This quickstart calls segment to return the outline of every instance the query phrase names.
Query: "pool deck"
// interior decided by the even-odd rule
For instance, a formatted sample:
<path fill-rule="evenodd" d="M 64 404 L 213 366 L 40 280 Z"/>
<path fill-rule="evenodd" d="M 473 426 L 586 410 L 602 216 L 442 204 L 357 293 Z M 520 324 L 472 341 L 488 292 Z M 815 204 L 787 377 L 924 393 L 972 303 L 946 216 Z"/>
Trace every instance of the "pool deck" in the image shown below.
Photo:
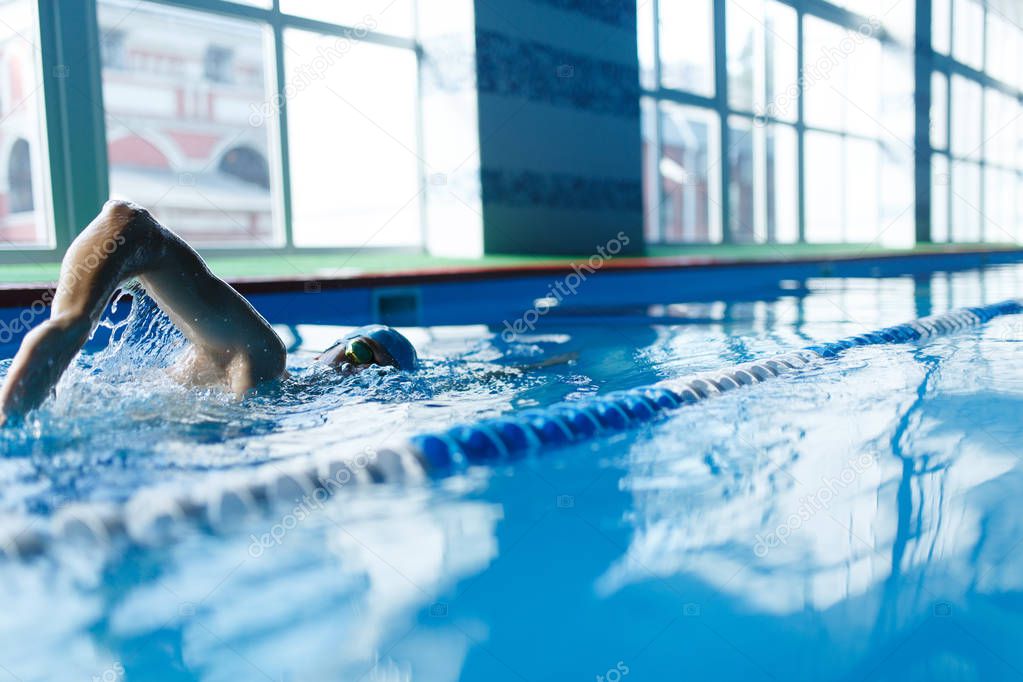
<path fill-rule="evenodd" d="M 286 254 L 262 257 L 208 258 L 210 267 L 244 293 L 306 292 L 327 289 L 390 287 L 442 282 L 473 281 L 566 274 L 573 266 L 585 264 L 590 256 L 487 256 L 477 259 L 450 259 L 412 253 L 356 253 L 347 254 Z M 651 270 L 695 269 L 708 270 L 746 266 L 790 264 L 817 264 L 821 265 L 906 259 L 933 261 L 937 270 L 943 261 L 973 256 L 982 265 L 987 255 L 1023 260 L 1023 245 L 936 244 L 904 249 L 887 249 L 869 245 L 785 245 L 664 246 L 650 247 L 646 256 L 610 258 L 601 264 L 600 271 L 619 272 Z M 60 266 L 55 263 L 28 263 L 2 266 L 4 284 L 0 284 L 0 307 L 27 306 L 53 288 Z"/>

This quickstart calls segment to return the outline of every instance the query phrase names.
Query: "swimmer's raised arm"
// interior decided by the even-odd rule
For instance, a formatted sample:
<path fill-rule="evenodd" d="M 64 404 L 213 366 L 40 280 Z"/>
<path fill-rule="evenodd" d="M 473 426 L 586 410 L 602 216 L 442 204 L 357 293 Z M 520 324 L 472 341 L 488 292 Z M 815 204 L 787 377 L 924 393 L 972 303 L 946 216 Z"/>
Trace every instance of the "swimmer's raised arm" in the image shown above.
<path fill-rule="evenodd" d="M 206 384 L 223 383 L 239 396 L 264 381 L 280 378 L 285 374 L 286 351 L 283 343 L 262 316 L 233 288 L 210 271 L 200 256 L 182 239 L 156 221 L 145 209 L 127 202 L 109 201 L 98 217 L 74 240 L 63 260 L 50 318 L 26 335 L 0 391 L 0 426 L 12 415 L 22 415 L 42 404 L 94 329 L 116 288 L 126 280 L 137 276 L 149 294 L 192 344 L 179 371 L 187 381 Z"/>

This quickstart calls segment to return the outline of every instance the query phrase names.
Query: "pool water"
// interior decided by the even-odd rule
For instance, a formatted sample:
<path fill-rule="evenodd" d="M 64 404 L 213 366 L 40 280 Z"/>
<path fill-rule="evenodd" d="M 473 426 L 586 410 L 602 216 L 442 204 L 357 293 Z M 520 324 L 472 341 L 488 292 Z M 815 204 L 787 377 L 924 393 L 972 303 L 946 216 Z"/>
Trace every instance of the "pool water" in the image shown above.
<path fill-rule="evenodd" d="M 350 485 L 328 501 L 275 508 L 221 532 L 184 527 L 174 542 L 147 548 L 57 546 L 32 562 L 0 562 L 0 679 L 25 680 L 785 680 L 1008 680 L 1023 678 L 1023 449 L 1023 316 L 1011 316 L 925 343 L 854 349 L 811 370 L 707 400 L 619 436 L 423 483 Z M 116 311 L 44 409 L 26 424 L 0 432 L 0 514 L 43 526 L 68 503 L 120 503 L 147 489 L 183 490 L 315 452 L 350 452 L 529 406 L 544 405 L 723 367 L 952 309 L 1021 296 L 1023 266 L 889 278 L 819 278 L 789 283 L 768 299 L 688 303 L 685 294 L 652 298 L 648 305 L 605 308 L 565 304 L 547 313 L 528 337 L 501 339 L 501 323 L 409 329 L 427 363 L 418 375 L 371 371 L 349 379 L 319 372 L 310 357 L 348 329 L 317 324 L 278 327 L 291 346 L 293 382 L 238 404 L 216 391 L 185 390 L 163 376 L 182 343 L 141 295 L 130 312 Z M 577 352 L 576 360 L 522 372 L 515 367 Z"/>

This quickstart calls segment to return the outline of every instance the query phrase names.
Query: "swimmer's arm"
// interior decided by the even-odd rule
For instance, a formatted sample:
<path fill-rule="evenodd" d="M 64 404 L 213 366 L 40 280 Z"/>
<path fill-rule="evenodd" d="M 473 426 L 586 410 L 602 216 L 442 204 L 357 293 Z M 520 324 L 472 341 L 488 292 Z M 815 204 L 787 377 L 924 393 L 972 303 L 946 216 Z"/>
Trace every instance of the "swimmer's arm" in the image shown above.
<path fill-rule="evenodd" d="M 57 287 L 51 304 L 50 317 L 28 333 L 23 340 L 0 391 L 0 426 L 14 415 L 21 416 L 38 407 L 48 396 L 88 338 L 120 280 L 125 254 L 121 249 L 126 242 L 122 232 L 123 225 L 105 210 L 76 238 L 64 256 Z"/>
<path fill-rule="evenodd" d="M 192 373 L 196 383 L 210 383 L 203 379 L 203 375 L 228 385 L 238 398 L 262 382 L 282 378 L 286 373 L 286 348 L 267 321 L 231 286 L 213 274 L 199 255 L 185 241 L 158 225 L 165 247 L 165 252 L 158 266 L 139 273 L 138 277 L 147 292 L 193 345 L 186 370 Z"/>
<path fill-rule="evenodd" d="M 150 295 L 192 343 L 206 368 L 221 377 L 238 396 L 264 381 L 285 375 L 286 350 L 272 328 L 238 292 L 211 273 L 202 258 L 182 239 L 158 223 L 147 211 L 127 202 L 108 202 L 99 216 L 73 241 L 64 258 L 50 317 L 25 337 L 0 392 L 0 426 L 12 415 L 22 415 L 42 404 L 90 335 L 117 287 L 126 280 L 138 276 Z"/>

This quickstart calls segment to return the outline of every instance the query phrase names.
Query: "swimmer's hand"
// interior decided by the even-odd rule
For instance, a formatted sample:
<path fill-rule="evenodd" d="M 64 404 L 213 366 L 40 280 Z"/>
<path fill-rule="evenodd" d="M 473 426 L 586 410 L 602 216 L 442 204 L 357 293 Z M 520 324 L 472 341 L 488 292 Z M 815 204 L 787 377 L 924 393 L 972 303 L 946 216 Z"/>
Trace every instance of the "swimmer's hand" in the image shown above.
<path fill-rule="evenodd" d="M 49 318 L 27 334 L 0 391 L 0 426 L 7 424 L 14 417 L 21 417 L 40 406 L 45 400 L 87 337 L 91 329 L 90 321 L 86 318 L 72 314 L 62 314 Z"/>

